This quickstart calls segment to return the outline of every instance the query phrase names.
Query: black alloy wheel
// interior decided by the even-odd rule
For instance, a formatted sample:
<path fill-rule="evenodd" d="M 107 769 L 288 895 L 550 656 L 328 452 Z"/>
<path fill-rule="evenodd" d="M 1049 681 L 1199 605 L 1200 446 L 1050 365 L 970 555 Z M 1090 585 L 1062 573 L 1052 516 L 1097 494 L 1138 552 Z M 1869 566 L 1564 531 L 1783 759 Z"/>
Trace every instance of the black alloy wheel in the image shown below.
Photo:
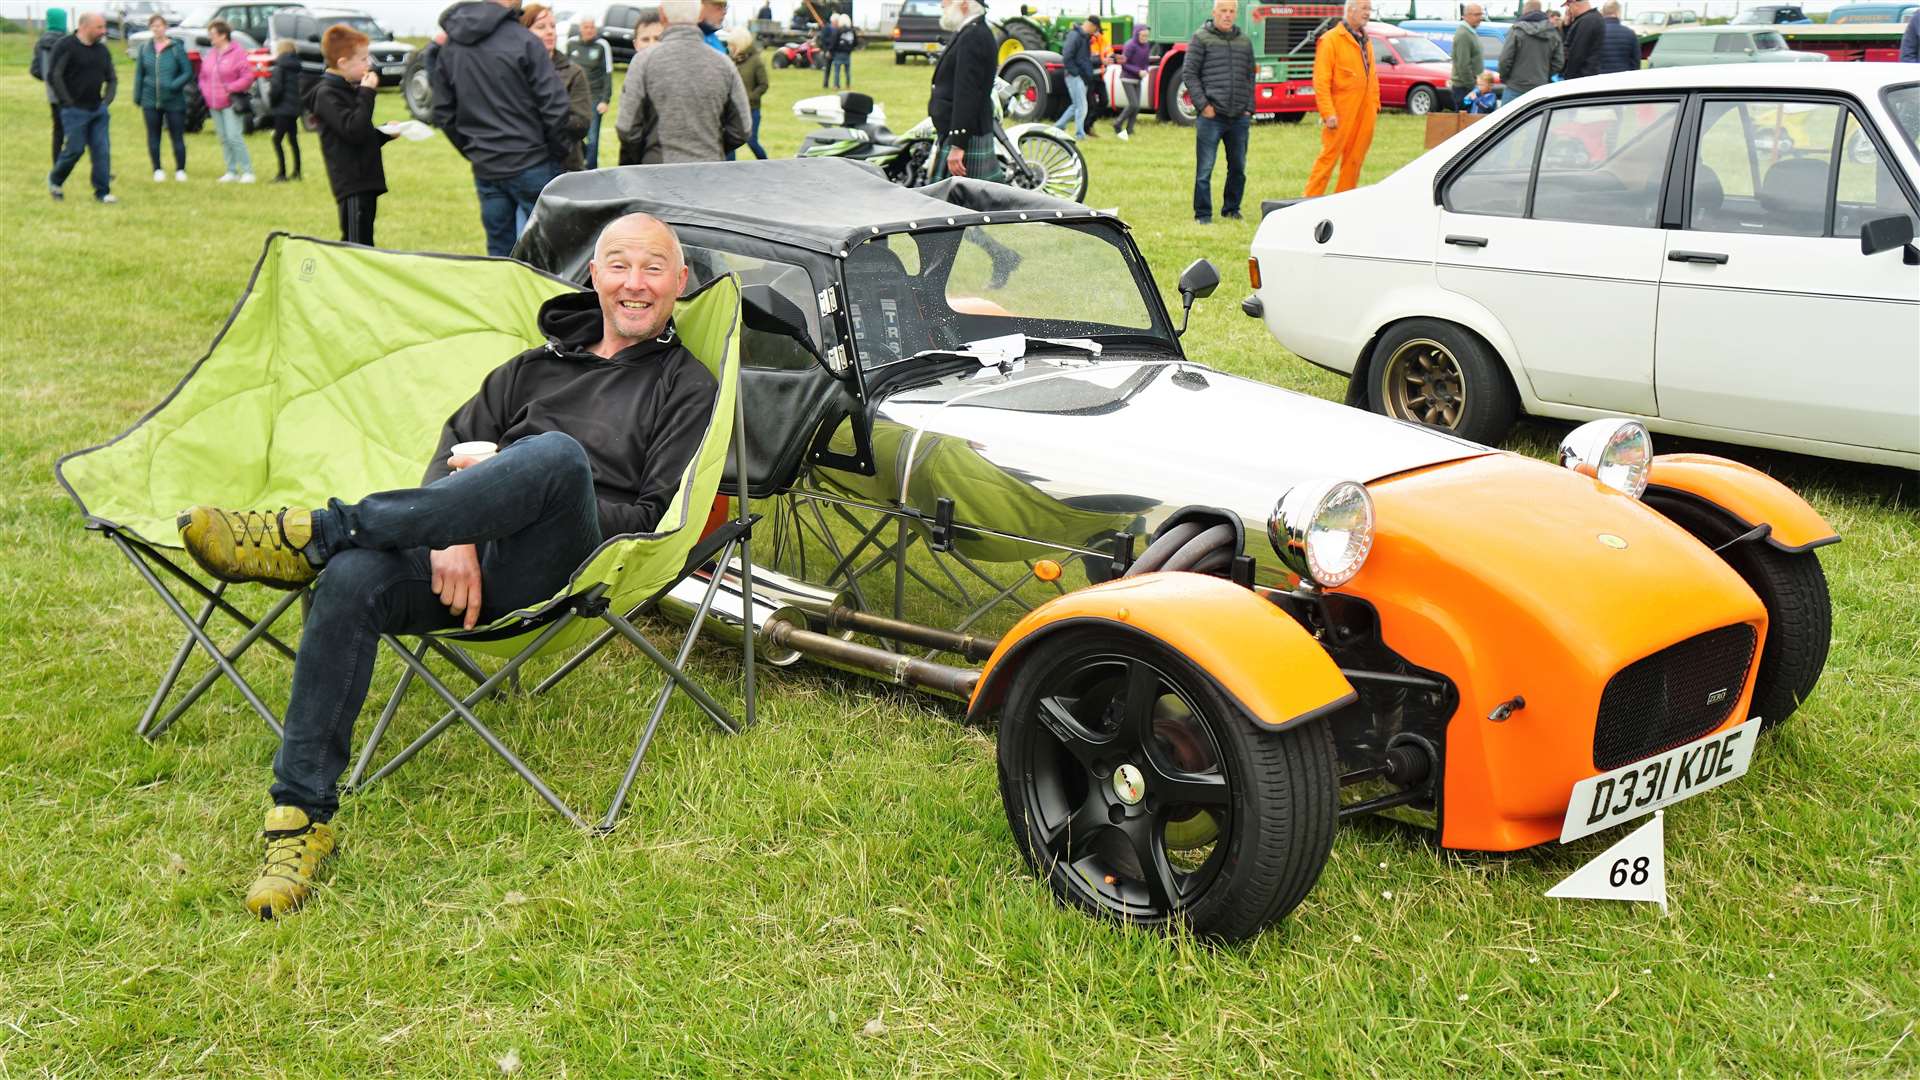
<path fill-rule="evenodd" d="M 1255 726 L 1201 669 L 1154 639 L 1121 630 L 1068 631 L 1038 645 L 1016 676 L 1000 719 L 998 752 L 1001 793 L 1011 829 L 1026 862 L 1064 904 L 1117 921 L 1160 927 L 1183 922 L 1202 935 L 1232 940 L 1251 936 L 1290 912 L 1315 884 L 1330 850 L 1337 813 L 1337 789 L 1331 738 L 1325 722 L 1314 721 L 1279 733 Z"/>

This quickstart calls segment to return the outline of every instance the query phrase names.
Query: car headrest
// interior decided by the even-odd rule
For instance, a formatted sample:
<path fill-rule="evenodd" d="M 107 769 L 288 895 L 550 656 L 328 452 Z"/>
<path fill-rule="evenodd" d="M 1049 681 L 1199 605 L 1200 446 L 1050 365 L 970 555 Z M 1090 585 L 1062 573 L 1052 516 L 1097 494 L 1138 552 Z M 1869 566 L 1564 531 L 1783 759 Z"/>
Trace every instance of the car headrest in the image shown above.
<path fill-rule="evenodd" d="M 902 359 L 930 346 L 921 323 L 904 262 L 882 241 L 869 241 L 857 247 L 844 265 L 849 307 L 860 349 L 872 362 Z"/>
<path fill-rule="evenodd" d="M 840 100 L 844 125 L 851 127 L 859 127 L 865 125 L 874 108 L 874 99 L 869 95 L 858 92 L 847 92 L 842 94 Z"/>
<path fill-rule="evenodd" d="M 1764 176 L 1758 195 L 1759 203 L 1771 213 L 1791 215 L 1797 218 L 1824 217 L 1830 164 L 1816 158 L 1788 158 L 1775 163 Z"/>
<path fill-rule="evenodd" d="M 1717 212 L 1723 206 L 1725 193 L 1724 188 L 1716 172 L 1706 164 L 1702 163 L 1696 167 L 1693 190 L 1693 210 L 1697 221 L 1698 215 Z"/>

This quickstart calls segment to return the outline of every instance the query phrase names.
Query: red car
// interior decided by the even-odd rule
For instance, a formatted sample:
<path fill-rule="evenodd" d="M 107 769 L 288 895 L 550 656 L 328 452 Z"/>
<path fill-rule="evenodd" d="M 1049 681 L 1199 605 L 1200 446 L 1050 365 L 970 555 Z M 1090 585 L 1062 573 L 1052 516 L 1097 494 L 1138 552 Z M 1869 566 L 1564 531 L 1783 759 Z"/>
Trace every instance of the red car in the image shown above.
<path fill-rule="evenodd" d="M 1452 60 L 1440 47 L 1424 36 L 1384 23 L 1375 22 L 1368 25 L 1368 36 L 1378 67 L 1382 108 L 1402 108 L 1416 116 L 1431 112 L 1451 82 Z"/>

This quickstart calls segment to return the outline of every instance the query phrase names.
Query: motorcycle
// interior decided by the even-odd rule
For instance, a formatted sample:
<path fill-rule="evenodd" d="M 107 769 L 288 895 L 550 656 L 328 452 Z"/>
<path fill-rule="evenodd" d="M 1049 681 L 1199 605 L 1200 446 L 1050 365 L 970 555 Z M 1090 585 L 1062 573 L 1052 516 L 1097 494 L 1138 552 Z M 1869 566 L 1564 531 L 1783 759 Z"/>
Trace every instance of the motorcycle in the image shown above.
<path fill-rule="evenodd" d="M 930 116 L 897 136 L 885 126 L 884 108 L 865 93 L 850 92 L 804 99 L 793 104 L 794 115 L 820 123 L 823 128 L 805 135 L 797 157 L 844 157 L 876 165 L 892 182 L 909 187 L 925 186 L 936 179 L 939 140 Z M 1006 81 L 996 79 L 993 92 L 993 132 L 996 154 L 1006 183 L 1076 202 L 1085 200 L 1089 179 L 1087 164 L 1075 141 L 1047 123 L 1030 123 L 1007 128 L 1000 122 L 1013 89 Z"/>
<path fill-rule="evenodd" d="M 784 69 L 789 67 L 810 68 L 827 68 L 827 60 L 815 41 L 810 39 L 781 44 L 773 50 L 771 60 L 772 66 L 777 69 Z"/>

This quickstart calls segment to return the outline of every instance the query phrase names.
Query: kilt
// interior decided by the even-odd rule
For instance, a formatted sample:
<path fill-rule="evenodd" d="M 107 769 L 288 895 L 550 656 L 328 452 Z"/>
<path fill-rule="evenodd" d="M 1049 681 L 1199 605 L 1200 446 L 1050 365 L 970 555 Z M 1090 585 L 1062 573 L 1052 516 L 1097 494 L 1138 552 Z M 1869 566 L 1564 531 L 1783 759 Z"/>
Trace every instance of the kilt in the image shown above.
<path fill-rule="evenodd" d="M 1004 181 L 1001 165 L 995 153 L 995 137 L 991 134 L 968 136 L 964 150 L 964 166 L 968 178 L 995 182 Z M 950 144 L 943 140 L 937 150 L 937 158 L 933 172 L 933 180 L 945 179 L 948 175 L 946 161 L 951 148 Z"/>

